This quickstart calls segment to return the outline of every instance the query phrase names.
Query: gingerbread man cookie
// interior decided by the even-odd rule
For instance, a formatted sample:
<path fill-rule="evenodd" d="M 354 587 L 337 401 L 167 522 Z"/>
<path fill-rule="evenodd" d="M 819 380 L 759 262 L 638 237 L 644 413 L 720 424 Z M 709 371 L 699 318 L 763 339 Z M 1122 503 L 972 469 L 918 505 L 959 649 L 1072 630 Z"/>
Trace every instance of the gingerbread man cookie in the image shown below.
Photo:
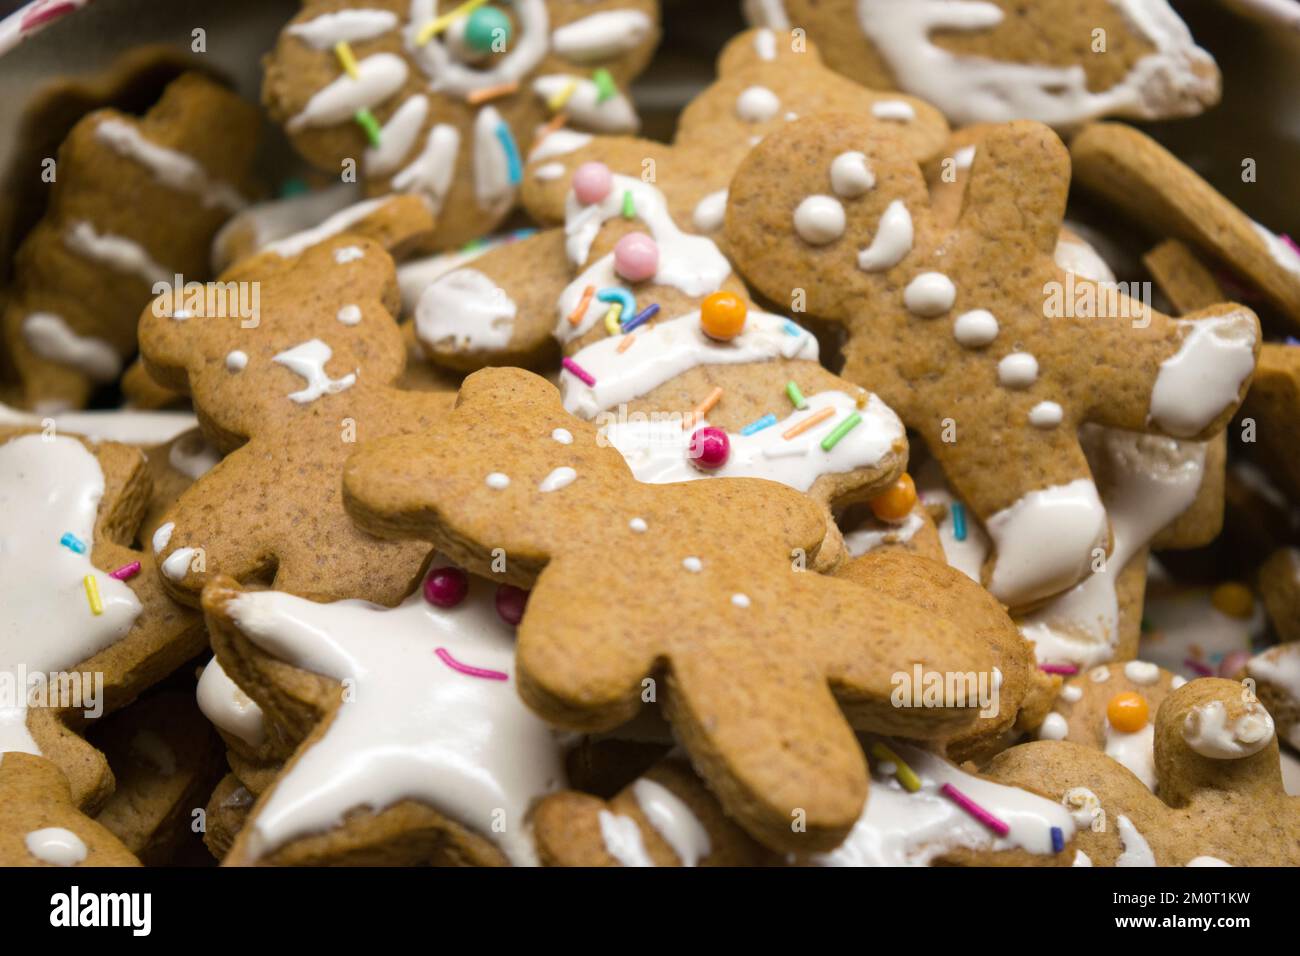
<path fill-rule="evenodd" d="M 801 28 L 824 49 L 826 60 L 835 69 L 873 89 L 900 89 L 933 103 L 955 124 L 1032 119 L 1063 129 L 1103 116 L 1123 116 L 1146 120 L 1197 115 L 1220 100 L 1220 75 L 1213 58 L 1196 44 L 1186 26 L 1165 0 L 1084 0 L 1064 6 L 1046 0 L 1012 3 L 1007 0 L 746 0 L 750 21 L 779 29 Z"/>
<path fill-rule="evenodd" d="M 931 216 L 922 172 L 900 147 L 851 116 L 829 116 L 797 121 L 766 138 L 743 162 L 730 191 L 727 232 L 733 260 L 766 296 L 847 325 L 845 378 L 871 385 L 923 438 L 962 498 L 988 530 L 997 553 L 987 577 L 991 591 L 1006 604 L 1019 606 L 1045 598 L 1080 581 L 1107 536 L 1106 516 L 1075 432 L 1084 422 L 1192 439 L 1212 434 L 1226 423 L 1249 385 L 1260 338 L 1256 316 L 1242 306 L 1224 305 L 1176 321 L 1119 293 L 1105 295 L 1095 283 L 1076 283 L 1053 261 L 1068 184 L 1069 159 L 1057 136 L 1039 123 L 1010 123 L 985 135 L 975 155 L 960 219 L 952 229 L 939 229 Z"/>
<path fill-rule="evenodd" d="M 519 0 L 512 4 L 465 3 L 440 11 L 437 0 L 312 0 L 284 29 L 265 63 L 263 99 L 273 119 L 282 123 L 297 149 L 313 164 L 332 175 L 351 162 L 371 195 L 397 191 L 421 194 L 438 217 L 437 245 L 445 249 L 489 232 L 512 208 L 522 177 L 522 163 L 539 128 L 551 114 L 576 126 L 608 132 L 631 132 L 639 123 L 630 102 L 620 90 L 647 64 L 658 36 L 658 4 L 652 0 Z"/>
<path fill-rule="evenodd" d="M 499 571 L 509 583 L 535 587 L 518 638 L 519 691 L 536 712 L 564 727 L 589 730 L 614 728 L 636 715 L 662 667 L 668 677 L 665 710 L 682 745 L 729 815 L 767 846 L 812 850 L 833 847 L 848 833 L 866 797 L 866 769 L 849 724 L 921 738 L 943 737 L 969 725 L 980 706 L 971 692 L 933 707 L 896 707 L 891 701 L 890 672 L 909 668 L 992 678 L 993 654 L 945 620 L 869 589 L 799 570 L 825 535 L 825 517 L 809 499 L 777 483 L 739 479 L 654 485 L 638 483 L 617 451 L 600 441 L 596 426 L 569 416 L 553 386 L 521 369 L 487 369 L 467 377 L 453 414 L 423 435 L 370 442 L 351 459 L 343 476 L 347 507 L 362 527 L 385 536 L 430 539 L 473 572 Z M 618 642 L 600 640 L 583 609 L 597 601 L 606 633 L 619 633 Z M 815 757 L 794 741 L 819 740 Z M 708 620 L 704 631 L 685 624 Z"/>

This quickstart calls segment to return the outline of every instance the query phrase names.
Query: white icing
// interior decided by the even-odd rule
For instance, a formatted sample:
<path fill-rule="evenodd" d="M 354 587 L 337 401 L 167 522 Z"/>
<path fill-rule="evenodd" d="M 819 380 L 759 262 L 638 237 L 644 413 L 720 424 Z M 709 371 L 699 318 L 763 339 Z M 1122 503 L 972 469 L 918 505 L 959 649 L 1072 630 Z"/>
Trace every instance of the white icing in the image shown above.
<path fill-rule="evenodd" d="M 1030 424 L 1037 428 L 1048 429 L 1058 427 L 1063 420 L 1063 409 L 1057 402 L 1043 401 L 1033 406 L 1027 416 Z"/>
<path fill-rule="evenodd" d="M 23 339 L 34 354 L 49 361 L 75 368 L 97 383 L 107 383 L 115 380 L 121 371 L 122 361 L 116 350 L 107 342 L 101 339 L 76 333 L 61 316 L 47 312 L 34 312 L 25 317 L 22 323 Z"/>
<path fill-rule="evenodd" d="M 651 867 L 655 865 L 645 849 L 639 827 L 634 819 L 600 809 L 598 818 L 605 850 L 625 867 Z"/>
<path fill-rule="evenodd" d="M 885 100 L 874 103 L 871 110 L 873 116 L 879 119 L 907 122 L 916 118 L 915 109 L 909 103 L 899 100 Z"/>
<path fill-rule="evenodd" d="M 210 177 L 202 165 L 193 158 L 179 151 L 161 146 L 145 138 L 136 127 L 123 120 L 105 119 L 99 122 L 95 131 L 96 138 L 119 154 L 149 169 L 161 184 L 171 189 L 194 194 L 205 208 L 220 207 L 231 212 L 236 212 L 245 206 L 245 200 L 233 186 Z"/>
<path fill-rule="evenodd" d="M 429 132 L 424 149 L 417 158 L 393 176 L 391 186 L 400 192 L 417 193 L 425 197 L 433 213 L 440 211 L 451 186 L 455 171 L 456 161 L 460 146 L 460 131 L 450 124 L 441 123 L 435 125 Z"/>
<path fill-rule="evenodd" d="M 867 526 L 843 534 L 845 546 L 851 556 L 857 557 L 889 544 L 899 544 L 909 542 L 925 524 L 924 519 L 914 510 L 899 525 L 876 521 Z"/>
<path fill-rule="evenodd" d="M 1106 683 L 1110 678 L 1110 671 L 1106 666 L 1102 665 L 1093 668 L 1089 673 L 1089 679 L 1095 683 Z"/>
<path fill-rule="evenodd" d="M 592 14 L 556 28 L 551 37 L 552 50 L 557 55 L 572 62 L 585 63 L 610 59 L 635 49 L 647 40 L 654 28 L 651 18 L 640 10 L 610 10 Z"/>
<path fill-rule="evenodd" d="M 552 431 L 551 436 L 553 440 L 563 445 L 569 445 L 573 443 L 573 435 L 569 430 L 562 428 L 557 428 Z"/>
<path fill-rule="evenodd" d="M 977 150 L 976 145 L 967 145 L 954 151 L 953 157 L 956 168 L 961 169 L 968 169 L 972 166 Z"/>
<path fill-rule="evenodd" d="M 583 127 L 608 134 L 633 132 L 639 127 L 639 120 L 635 109 L 629 99 L 621 92 L 601 100 L 601 89 L 592 79 L 566 74 L 550 74 L 537 77 L 533 83 L 534 93 L 545 102 L 553 97 L 567 90 L 570 84 L 574 84 L 564 106 L 564 110 L 574 122 Z"/>
<path fill-rule="evenodd" d="M 694 573 L 699 573 L 703 568 L 703 563 L 697 556 L 688 556 L 682 560 L 683 567 L 688 571 Z"/>
<path fill-rule="evenodd" d="M 858 268 L 868 272 L 878 272 L 887 270 L 898 264 L 912 250 L 914 235 L 913 222 L 910 213 L 902 200 L 893 200 L 881 216 L 876 233 L 868 247 L 859 251 L 857 259 Z"/>
<path fill-rule="evenodd" d="M 362 259 L 364 256 L 364 251 L 361 247 L 353 245 L 337 248 L 333 255 L 334 261 L 338 264 L 344 264 Z"/>
<path fill-rule="evenodd" d="M 513 11 L 516 24 L 509 51 L 485 68 L 459 61 L 440 34 L 422 45 L 415 43 L 420 30 L 438 15 L 438 0 L 412 0 L 409 25 L 404 32 L 408 51 L 427 76 L 430 90 L 464 98 L 473 92 L 513 82 L 522 82 L 543 60 L 548 52 L 550 32 L 548 8 L 544 0 L 515 0 Z"/>
<path fill-rule="evenodd" d="M 0 706 L 0 752 L 41 753 L 26 727 L 28 678 L 70 670 L 126 636 L 143 608 L 128 585 L 95 568 L 91 561 L 98 508 L 106 488 L 99 460 L 78 441 L 68 437 L 33 434 L 16 437 L 0 446 L 0 677 L 13 683 L 11 699 L 21 700 L 19 706 Z M 104 613 L 92 614 L 83 582 L 88 575 L 96 581 Z M 72 534 L 86 546 L 81 554 L 59 543 L 64 534 Z M 85 709 L 93 709 L 88 690 L 82 695 Z"/>
<path fill-rule="evenodd" d="M 259 747 L 265 740 L 265 722 L 262 710 L 226 673 L 217 659 L 213 658 L 205 667 L 198 682 L 196 691 L 197 703 L 201 711 L 216 727 L 254 747 Z"/>
<path fill-rule="evenodd" d="M 1090 857 L 1083 850 L 1076 850 L 1076 855 L 1072 866 L 1077 867 L 1092 867 L 1093 865 Z"/>
<path fill-rule="evenodd" d="M 223 457 L 214 449 L 208 445 L 199 431 L 195 430 L 174 440 L 168 452 L 168 461 L 171 468 L 193 480 L 197 480 L 213 468 Z"/>
<path fill-rule="evenodd" d="M 533 172 L 534 178 L 539 181 L 553 181 L 562 178 L 566 172 L 566 166 L 560 162 L 549 162 L 537 167 Z"/>
<path fill-rule="evenodd" d="M 776 37 L 772 30 L 764 28 L 759 30 L 755 33 L 753 42 L 755 51 L 759 58 L 765 61 L 772 61 L 776 59 L 777 53 Z"/>
<path fill-rule="evenodd" d="M 1157 782 L 1153 752 L 1154 722 L 1149 720 L 1140 730 L 1131 733 L 1117 730 L 1107 722 L 1105 730 L 1104 750 L 1107 755 L 1127 768 L 1151 790 L 1155 791 Z"/>
<path fill-rule="evenodd" d="M 299 255 L 307 249 L 343 232 L 380 209 L 389 200 L 386 196 L 356 203 L 337 211 L 311 227 L 279 238 L 266 244 L 263 249 L 284 258 L 290 258 Z"/>
<path fill-rule="evenodd" d="M 966 534 L 964 540 L 957 540 L 953 507 L 956 501 L 945 483 L 940 469 L 932 460 L 924 464 L 915 477 L 919 496 L 923 504 L 944 506 L 944 515 L 937 527 L 946 562 L 979 584 L 981 580 L 982 567 L 989 552 L 990 543 L 984 530 L 970 509 L 966 508 Z"/>
<path fill-rule="evenodd" d="M 506 474 L 498 472 L 493 472 L 488 475 L 486 479 L 487 484 L 494 489 L 501 490 L 509 486 L 511 480 Z"/>
<path fill-rule="evenodd" d="M 527 159 L 530 163 L 553 158 L 575 152 L 590 143 L 593 138 L 591 134 L 563 128 L 551 132 L 533 147 Z"/>
<path fill-rule="evenodd" d="M 1257 702 L 1247 704 L 1243 714 L 1229 723 L 1226 707 L 1222 701 L 1215 700 L 1195 706 L 1186 716 L 1182 730 L 1183 739 L 1194 752 L 1212 759 L 1237 759 L 1255 754 L 1266 747 L 1274 736 L 1274 723 L 1270 714 Z"/>
<path fill-rule="evenodd" d="M 503 211 L 513 203 L 517 185 L 511 182 L 509 159 L 499 133 L 504 121 L 494 106 L 484 106 L 476 115 L 473 130 L 473 178 L 476 198 L 479 208 L 495 214 Z"/>
<path fill-rule="evenodd" d="M 518 310 L 514 301 L 486 274 L 471 268 L 462 268 L 442 276 L 424 290 L 415 309 L 416 332 L 422 342 L 434 348 L 450 348 L 456 351 L 497 351 L 505 348 L 510 342 Z"/>
<path fill-rule="evenodd" d="M 424 124 L 429 105 L 428 98 L 423 95 L 414 95 L 403 101 L 381 128 L 379 146 L 367 146 L 364 155 L 364 167 L 367 174 L 373 176 L 384 176 L 395 170 L 413 146 Z"/>
<path fill-rule="evenodd" d="M 1279 236 L 1257 222 L 1252 221 L 1251 225 L 1264 244 L 1267 252 L 1274 263 L 1290 274 L 1292 278 L 1300 279 L 1300 254 L 1289 244 Z"/>
<path fill-rule="evenodd" d="M 1300 707 L 1300 642 L 1292 642 L 1274 647 L 1250 659 L 1246 666 L 1247 674 L 1259 682 L 1271 685 L 1286 694 L 1296 705 Z"/>
<path fill-rule="evenodd" d="M 168 522 L 161 525 L 155 529 L 151 542 L 154 554 L 157 554 L 167 547 L 175 528 L 174 522 Z"/>
<path fill-rule="evenodd" d="M 177 582 L 182 581 L 190 570 L 192 560 L 198 552 L 198 548 L 185 547 L 179 548 L 168 556 L 161 564 L 161 571 L 168 579 Z"/>
<path fill-rule="evenodd" d="M 1069 724 L 1063 715 L 1054 712 L 1048 714 L 1044 719 L 1038 731 L 1038 739 L 1049 740 L 1063 740 L 1069 735 Z"/>
<path fill-rule="evenodd" d="M 1178 320 L 1177 325 L 1184 333 L 1177 353 L 1161 363 L 1151 395 L 1150 420 L 1167 433 L 1177 437 L 1191 437 L 1202 431 L 1225 409 L 1237 402 L 1240 386 L 1254 370 L 1255 322 L 1248 313 L 1239 311 L 1197 320 Z"/>
<path fill-rule="evenodd" d="M 344 73 L 312 95 L 299 113 L 289 119 L 286 125 L 287 132 L 294 133 L 309 128 L 318 128 L 352 120 L 358 110 L 376 107 L 400 90 L 406 82 L 409 72 L 405 59 L 392 53 L 377 53 L 357 61 L 357 77 Z"/>
<path fill-rule="evenodd" d="M 340 308 L 336 314 L 337 321 L 346 326 L 354 326 L 360 323 L 362 316 L 361 308 L 355 304 L 349 304 Z"/>
<path fill-rule="evenodd" d="M 538 490 L 544 493 L 553 492 L 564 488 L 571 484 L 577 477 L 577 473 L 572 467 L 562 466 L 553 470 L 539 483 Z"/>
<path fill-rule="evenodd" d="M 763 86 L 750 86 L 741 92 L 736 101 L 736 113 L 739 118 L 747 122 L 754 123 L 764 122 L 775 117 L 781 108 L 781 101 L 773 91 Z"/>
<path fill-rule="evenodd" d="M 213 274 L 221 274 L 233 261 L 236 242 L 243 244 L 245 236 L 250 236 L 251 252 L 263 251 L 272 242 L 313 227 L 337 212 L 357 202 L 360 197 L 359 187 L 351 182 L 291 197 L 263 202 L 248 207 L 229 219 L 213 239 L 210 256 Z"/>
<path fill-rule="evenodd" d="M 710 854 L 712 847 L 708 832 L 686 803 L 666 787 L 648 778 L 640 778 L 632 785 L 632 790 L 641 810 L 654 828 L 669 845 L 684 867 L 693 867 Z"/>
<path fill-rule="evenodd" d="M 744 609 L 750 607 L 751 601 L 749 597 L 742 593 L 736 593 L 731 596 L 731 602 L 733 606 Z"/>
<path fill-rule="evenodd" d="M 1123 851 L 1116 861 L 1115 867 L 1152 867 L 1157 865 L 1149 844 L 1127 816 L 1120 814 L 1117 818 L 1117 828 L 1123 848 Z"/>
<path fill-rule="evenodd" d="M 876 181 L 874 174 L 870 168 L 865 155 L 859 151 L 847 151 L 836 156 L 832 161 L 830 168 L 830 179 L 833 193 L 842 198 L 857 198 L 875 187 Z"/>
<path fill-rule="evenodd" d="M 720 228 L 724 223 L 728 197 L 728 190 L 723 189 L 711 193 L 702 198 L 694 209 L 692 219 L 694 227 L 701 233 L 713 232 Z"/>
<path fill-rule="evenodd" d="M 566 369 L 561 372 L 559 385 L 565 408 L 571 413 L 590 420 L 602 411 L 630 401 L 698 366 L 718 364 L 740 364 L 780 359 L 818 361 L 818 346 L 815 337 L 779 316 L 750 309 L 742 332 L 731 340 L 723 343 L 706 336 L 701 327 L 698 310 L 636 331 L 637 338 L 631 347 L 619 353 L 620 337 L 609 337 L 596 341 L 577 352 L 573 359 L 595 379 L 596 385 L 588 386 Z M 788 334 L 787 327 L 796 328 L 798 334 Z"/>
<path fill-rule="evenodd" d="M 998 378 L 999 384 L 1006 388 L 1019 389 L 1029 388 L 1037 379 L 1039 370 L 1036 358 L 1031 354 L 1024 352 L 1014 352 L 1007 355 L 1000 360 L 998 366 Z"/>
<path fill-rule="evenodd" d="M 1062 796 L 1061 805 L 1066 808 L 1077 828 L 1098 831 L 1104 830 L 1105 812 L 1097 795 L 1086 787 L 1075 787 L 1066 791 Z"/>
<path fill-rule="evenodd" d="M 823 195 L 813 195 L 802 200 L 794 212 L 793 222 L 796 233 L 805 241 L 813 245 L 824 245 L 837 239 L 843 234 L 846 223 L 845 210 L 838 200 L 832 197 Z"/>
<path fill-rule="evenodd" d="M 373 9 L 345 9 L 320 15 L 312 19 L 289 25 L 284 31 L 316 49 L 327 50 L 342 42 L 352 43 L 375 38 L 395 28 L 398 22 L 397 16 L 390 11 Z"/>
<path fill-rule="evenodd" d="M 159 282 L 170 283 L 173 273 L 155 261 L 138 242 L 123 236 L 98 232 L 90 221 L 80 220 L 72 224 L 64 236 L 65 245 L 71 250 L 94 262 L 102 264 L 117 272 L 134 276 L 151 286 Z"/>
<path fill-rule="evenodd" d="M 88 854 L 88 849 L 83 841 L 74 833 L 66 828 L 56 827 L 49 827 L 27 833 L 24 838 L 24 843 L 29 853 L 38 860 L 57 866 L 73 866 L 85 860 Z"/>
<path fill-rule="evenodd" d="M 643 518 L 635 517 L 629 520 L 629 529 L 636 533 L 645 533 L 649 527 Z"/>
<path fill-rule="evenodd" d="M 298 404 L 310 403 L 327 394 L 338 394 L 355 384 L 359 369 L 338 379 L 331 378 L 325 371 L 325 366 L 332 356 L 332 351 L 328 345 L 319 339 L 312 339 L 276 355 L 272 361 L 287 368 L 304 379 L 306 387 L 287 396 Z"/>
<path fill-rule="evenodd" d="M 976 349 L 987 345 L 996 339 L 1000 329 L 997 319 L 989 311 L 981 309 L 963 313 L 955 319 L 953 327 L 954 339 L 965 348 Z"/>
<path fill-rule="evenodd" d="M 1063 701 L 1073 703 L 1080 701 L 1083 696 L 1083 690 L 1080 686 L 1073 684 L 1069 684 L 1061 689 L 1060 693 L 1060 697 Z"/>
<path fill-rule="evenodd" d="M 913 278 L 905 288 L 903 296 L 904 304 L 911 313 L 924 317 L 935 317 L 949 310 L 955 302 L 956 288 L 952 282 L 946 275 L 936 272 L 924 272 Z"/>
<path fill-rule="evenodd" d="M 1118 280 L 1109 265 L 1089 243 L 1062 236 L 1058 238 L 1054 253 L 1054 260 L 1057 266 L 1080 277 L 1103 283 L 1114 283 Z"/>
<path fill-rule="evenodd" d="M 1125 663 L 1124 668 L 1125 677 L 1133 683 L 1143 686 L 1149 686 L 1157 683 L 1160 677 L 1160 668 L 1155 664 L 1140 660 L 1132 660 Z"/>
<path fill-rule="evenodd" d="M 453 609 L 438 609 L 424 600 L 420 589 L 395 609 L 352 600 L 321 604 L 277 592 L 247 592 L 232 599 L 227 608 L 242 632 L 262 649 L 298 667 L 344 682 L 350 689 L 324 733 L 300 754 L 271 790 L 250 822 L 249 850 L 257 857 L 295 838 L 337 826 L 349 811 L 364 807 L 379 811 L 407 798 L 424 802 L 493 842 L 517 866 L 537 863 L 525 817 L 534 800 L 565 785 L 562 757 L 553 732 L 521 703 L 514 685 L 514 634 L 495 609 L 493 584 L 471 576 L 468 597 Z M 461 664 L 507 674 L 508 680 L 485 679 L 454 670 L 434 652 L 441 647 Z"/>
<path fill-rule="evenodd" d="M 248 357 L 246 353 L 240 350 L 233 350 L 227 354 L 225 361 L 225 366 L 229 372 L 236 373 L 247 367 L 248 361 Z"/>
<path fill-rule="evenodd" d="M 1186 863 L 1185 865 L 1189 867 L 1232 867 L 1233 865 L 1216 857 L 1203 855 L 1195 857 Z"/>

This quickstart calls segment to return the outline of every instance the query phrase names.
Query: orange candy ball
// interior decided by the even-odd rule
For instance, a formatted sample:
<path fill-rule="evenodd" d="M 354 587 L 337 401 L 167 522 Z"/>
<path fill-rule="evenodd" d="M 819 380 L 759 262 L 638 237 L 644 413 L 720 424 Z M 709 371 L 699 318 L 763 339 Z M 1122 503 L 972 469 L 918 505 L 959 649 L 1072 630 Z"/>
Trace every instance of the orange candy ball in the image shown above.
<path fill-rule="evenodd" d="M 703 332 L 713 340 L 728 341 L 740 334 L 744 327 L 748 308 L 746 302 L 738 296 L 729 292 L 715 292 L 704 299 L 700 312 L 700 321 Z"/>
<path fill-rule="evenodd" d="M 1145 698 L 1134 692 L 1118 693 L 1109 700 L 1107 707 L 1107 720 L 1116 730 L 1126 733 L 1134 733 L 1146 726 L 1149 718 L 1149 706 Z"/>
<path fill-rule="evenodd" d="M 1216 586 L 1211 595 L 1212 606 L 1225 615 L 1239 619 L 1249 619 L 1254 611 L 1254 598 L 1250 590 L 1242 584 L 1234 582 L 1227 582 Z"/>
<path fill-rule="evenodd" d="M 910 475 L 904 473 L 890 489 L 869 501 L 869 505 L 875 517 L 882 521 L 897 522 L 906 518 L 916 504 L 917 496 L 914 483 Z"/>

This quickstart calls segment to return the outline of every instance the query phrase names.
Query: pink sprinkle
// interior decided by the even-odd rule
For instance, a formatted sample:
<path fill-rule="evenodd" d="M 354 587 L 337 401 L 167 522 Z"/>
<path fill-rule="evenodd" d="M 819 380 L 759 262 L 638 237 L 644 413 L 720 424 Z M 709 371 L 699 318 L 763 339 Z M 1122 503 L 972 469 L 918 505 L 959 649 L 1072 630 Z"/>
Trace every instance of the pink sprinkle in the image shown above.
<path fill-rule="evenodd" d="M 1072 675 L 1078 673 L 1078 666 L 1070 664 L 1042 664 L 1038 668 L 1045 673 L 1054 674 Z"/>
<path fill-rule="evenodd" d="M 56 2 L 51 4 L 39 4 L 29 8 L 20 21 L 20 31 L 25 33 L 39 27 L 47 24 L 77 9 L 77 4 L 73 2 Z"/>
<path fill-rule="evenodd" d="M 940 789 L 942 793 L 959 806 L 973 818 L 1000 836 L 1006 836 L 1010 829 L 1009 825 L 1002 821 L 980 806 L 949 783 L 944 783 Z"/>
<path fill-rule="evenodd" d="M 1300 254 L 1300 247 L 1288 234 L 1280 234 L 1279 238 L 1291 248 L 1295 253 Z"/>
<path fill-rule="evenodd" d="M 1213 676 L 1214 672 L 1211 668 L 1199 662 L 1189 658 L 1184 660 L 1184 665 L 1189 668 L 1195 671 L 1202 676 Z"/>
<path fill-rule="evenodd" d="M 562 361 L 562 366 L 589 387 L 594 387 L 596 383 L 596 379 L 571 358 L 565 357 Z"/>
<path fill-rule="evenodd" d="M 449 667 L 464 674 L 485 679 L 505 681 L 509 679 L 506 673 L 499 671 L 475 667 L 458 662 L 444 647 L 435 648 L 435 654 Z"/>
<path fill-rule="evenodd" d="M 121 567 L 111 572 L 109 577 L 122 581 L 128 580 L 138 574 L 141 569 L 141 562 L 135 561 Z"/>

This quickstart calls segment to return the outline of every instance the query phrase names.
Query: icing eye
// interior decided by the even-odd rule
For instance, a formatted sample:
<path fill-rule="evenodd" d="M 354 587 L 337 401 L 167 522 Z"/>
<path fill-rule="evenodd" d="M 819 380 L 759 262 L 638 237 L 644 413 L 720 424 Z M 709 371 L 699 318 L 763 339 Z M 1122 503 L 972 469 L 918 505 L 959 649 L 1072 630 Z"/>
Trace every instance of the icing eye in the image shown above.
<path fill-rule="evenodd" d="M 904 473 L 888 490 L 869 501 L 869 506 L 877 519 L 888 522 L 902 521 L 912 510 L 917 500 L 914 482 L 910 475 Z"/>
<path fill-rule="evenodd" d="M 734 294 L 727 292 L 716 292 L 706 297 L 701 305 L 700 314 L 701 328 L 709 338 L 721 341 L 730 341 L 742 332 L 747 317 L 747 306 L 744 300 Z"/>
<path fill-rule="evenodd" d="M 1124 733 L 1134 733 L 1146 726 L 1149 718 L 1149 706 L 1145 698 L 1134 692 L 1124 692 L 1113 696 L 1107 704 L 1107 718 L 1112 727 Z"/>

